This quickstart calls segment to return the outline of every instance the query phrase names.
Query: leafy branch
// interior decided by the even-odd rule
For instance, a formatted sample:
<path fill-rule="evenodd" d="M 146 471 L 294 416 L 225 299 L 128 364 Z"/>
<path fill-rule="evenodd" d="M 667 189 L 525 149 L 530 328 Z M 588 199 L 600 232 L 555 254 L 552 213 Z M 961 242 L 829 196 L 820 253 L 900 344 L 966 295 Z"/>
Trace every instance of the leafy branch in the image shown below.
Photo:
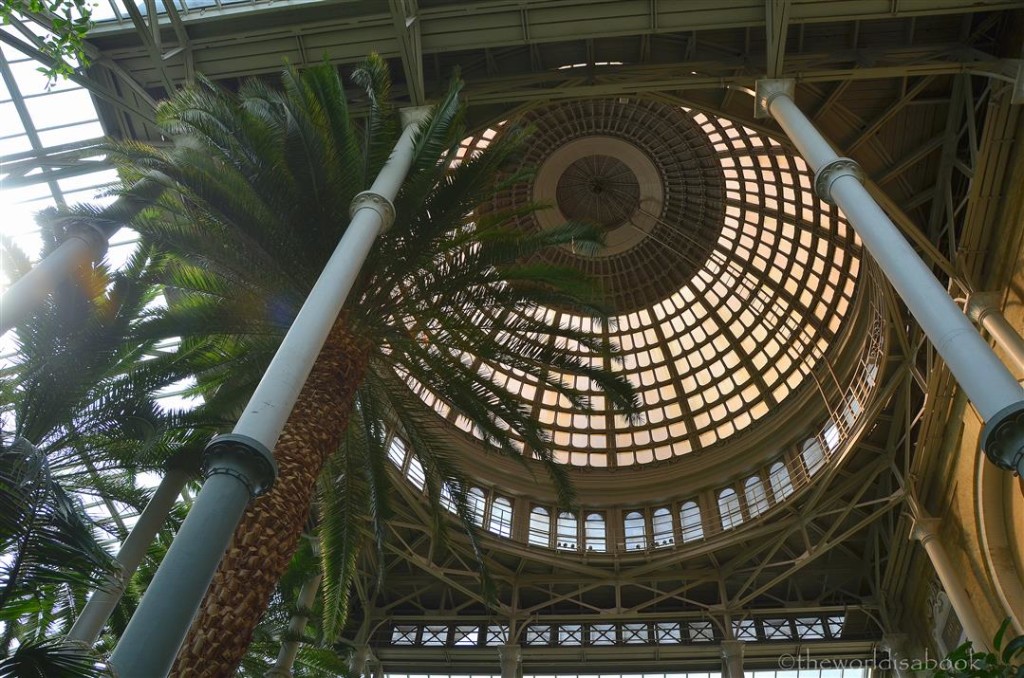
<path fill-rule="evenodd" d="M 85 51 L 85 36 L 92 26 L 93 0 L 3 0 L 0 4 L 0 18 L 5 26 L 9 24 L 13 15 L 28 18 L 43 16 L 48 19 L 51 29 L 43 40 L 40 50 L 51 59 L 51 63 L 38 68 L 51 82 L 60 77 L 66 78 L 74 73 L 74 68 L 69 61 L 75 61 L 83 67 L 88 66 L 90 62 Z"/>

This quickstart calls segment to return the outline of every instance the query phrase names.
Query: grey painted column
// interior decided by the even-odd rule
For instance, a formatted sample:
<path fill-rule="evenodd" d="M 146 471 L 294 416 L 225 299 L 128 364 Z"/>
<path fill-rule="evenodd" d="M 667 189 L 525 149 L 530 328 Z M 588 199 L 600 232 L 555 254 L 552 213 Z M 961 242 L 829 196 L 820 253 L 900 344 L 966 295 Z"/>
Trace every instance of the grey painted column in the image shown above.
<path fill-rule="evenodd" d="M 909 670 L 909 663 L 907 662 L 905 650 L 906 640 L 906 635 L 901 633 L 885 633 L 882 638 L 881 646 L 888 651 L 890 664 L 889 669 L 896 678 L 911 678 L 912 674 Z"/>
<path fill-rule="evenodd" d="M 89 223 L 81 222 L 69 228 L 64 241 L 53 251 L 24 276 L 12 284 L 0 298 L 0 336 L 26 319 L 56 287 L 78 269 L 102 258 L 106 251 L 109 238 L 145 206 L 162 192 L 161 174 L 154 174 L 134 185 L 131 191 L 103 210 L 98 218 Z"/>
<path fill-rule="evenodd" d="M 243 436 L 218 436 L 213 447 L 207 448 L 206 480 L 191 509 L 110 658 L 110 663 L 120 678 L 154 678 L 167 675 L 188 629 L 241 516 L 250 500 L 268 489 L 277 473 L 270 453 L 252 454 L 245 445 L 255 442 L 240 440 Z"/>
<path fill-rule="evenodd" d="M 359 646 L 353 654 L 350 663 L 350 675 L 354 678 L 362 678 L 366 672 L 367 664 L 371 653 L 368 645 L 363 644 Z"/>
<path fill-rule="evenodd" d="M 522 674 L 522 666 L 521 647 L 517 645 L 506 644 L 498 649 L 500 661 L 501 678 L 521 678 Z"/>
<path fill-rule="evenodd" d="M 723 664 L 722 671 L 724 678 L 743 678 L 744 674 L 743 664 L 745 643 L 743 641 L 731 640 L 722 640 L 720 649 Z"/>
<path fill-rule="evenodd" d="M 299 650 L 300 642 L 296 638 L 300 637 L 305 629 L 308 618 L 308 613 L 316 599 L 323 576 L 322 571 L 319 571 L 302 585 L 296 600 L 296 609 L 291 619 L 286 633 L 287 637 L 282 639 L 281 646 L 274 666 L 267 672 L 266 677 L 287 678 L 292 676 L 292 670 Z"/>
<path fill-rule="evenodd" d="M 793 80 L 762 80 L 757 83 L 757 105 L 762 115 L 768 114 L 778 122 L 815 174 L 815 191 L 818 197 L 840 207 L 866 248 L 905 303 L 986 423 L 982 439 L 983 450 L 994 463 L 1005 469 L 1024 471 L 1024 391 L 888 217 L 862 185 L 860 169 L 853 160 L 839 157 L 825 139 L 793 102 Z"/>
<path fill-rule="evenodd" d="M 915 503 L 911 503 L 913 523 L 911 537 L 921 543 L 929 558 L 956 615 L 964 629 L 967 640 L 971 641 L 975 650 L 986 651 L 989 647 L 988 638 L 956 569 L 952 564 L 946 551 L 938 536 L 939 519 L 926 515 Z"/>
<path fill-rule="evenodd" d="M 120 678 L 154 678 L 167 675 L 237 525 L 249 501 L 269 490 L 278 472 L 271 453 L 316 358 L 335 321 L 375 239 L 393 221 L 395 197 L 411 165 L 417 126 L 429 109 L 421 108 L 403 112 L 404 131 L 370 190 L 357 195 L 353 201 L 349 226 L 300 310 L 231 434 L 216 436 L 207 447 L 205 467 L 207 480 L 109 661 Z"/>
<path fill-rule="evenodd" d="M 172 467 L 165 474 L 152 498 L 145 507 L 115 558 L 119 568 L 117 573 L 111 576 L 107 586 L 96 590 L 89 599 L 68 635 L 66 639 L 91 646 L 96 642 L 108 619 L 123 595 L 126 585 L 144 558 L 149 547 L 164 524 L 190 474 L 182 468 Z"/>
<path fill-rule="evenodd" d="M 984 328 L 996 343 L 1010 358 L 1020 371 L 1024 372 L 1024 340 L 1001 313 L 999 305 L 1000 294 L 993 292 L 971 294 L 968 298 L 965 309 L 968 316 Z"/>

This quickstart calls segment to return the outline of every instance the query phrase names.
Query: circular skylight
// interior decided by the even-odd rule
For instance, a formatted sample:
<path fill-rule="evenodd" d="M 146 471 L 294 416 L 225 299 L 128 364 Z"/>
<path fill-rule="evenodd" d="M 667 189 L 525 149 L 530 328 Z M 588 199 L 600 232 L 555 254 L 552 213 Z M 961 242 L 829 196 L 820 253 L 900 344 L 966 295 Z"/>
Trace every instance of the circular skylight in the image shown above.
<path fill-rule="evenodd" d="M 805 164 L 769 137 L 732 121 L 660 102 L 620 99 L 553 104 L 527 112 L 524 122 L 537 129 L 523 163 L 538 168 L 533 182 L 496 196 L 494 206 L 503 208 L 541 199 L 553 207 L 523 219 L 521 228 L 542 229 L 567 218 L 592 221 L 607 232 L 607 248 L 590 258 L 563 247 L 548 256 L 556 263 L 578 267 L 596 277 L 614 314 L 609 323 L 597 323 L 556 308 L 527 311 L 598 334 L 621 350 L 618 361 L 569 345 L 583 360 L 623 373 L 635 384 L 642 398 L 642 422 L 635 424 L 607 411 L 604 397 L 586 378 L 551 374 L 590 394 L 594 412 L 582 412 L 546 385 L 502 365 L 481 364 L 481 372 L 522 396 L 551 434 L 559 462 L 607 469 L 667 460 L 714 447 L 767 418 L 802 388 L 814 388 L 811 373 L 838 343 L 857 288 L 861 252 L 859 242 L 836 210 L 812 195 L 812 176 Z M 426 401 L 465 432 L 472 434 L 470 422 L 429 393 L 422 392 Z M 462 156 L 475 152 L 500 133 L 500 128 L 486 130 L 464 141 Z"/>

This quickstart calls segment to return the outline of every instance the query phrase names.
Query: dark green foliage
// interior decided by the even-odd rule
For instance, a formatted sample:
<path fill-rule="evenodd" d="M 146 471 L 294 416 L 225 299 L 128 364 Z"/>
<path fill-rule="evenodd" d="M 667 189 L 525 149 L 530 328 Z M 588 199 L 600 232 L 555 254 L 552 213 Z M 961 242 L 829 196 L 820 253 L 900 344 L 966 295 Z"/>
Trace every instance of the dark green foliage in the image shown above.
<path fill-rule="evenodd" d="M 970 641 L 965 642 L 945 657 L 933 674 L 937 678 L 1024 678 L 1024 634 L 1006 640 L 1006 634 L 1011 625 L 1011 620 L 1006 618 L 992 641 L 993 652 L 980 652 L 974 649 Z"/>
<path fill-rule="evenodd" d="M 15 652 L 8 657 L 0 660 L 0 678 L 89 678 L 112 675 L 93 653 L 83 648 L 51 640 L 20 645 Z"/>

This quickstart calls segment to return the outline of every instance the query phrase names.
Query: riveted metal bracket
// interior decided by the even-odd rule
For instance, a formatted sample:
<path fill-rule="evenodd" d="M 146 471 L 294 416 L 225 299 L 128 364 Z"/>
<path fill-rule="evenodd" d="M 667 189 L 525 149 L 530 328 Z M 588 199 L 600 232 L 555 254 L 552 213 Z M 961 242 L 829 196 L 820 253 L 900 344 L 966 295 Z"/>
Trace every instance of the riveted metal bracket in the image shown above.
<path fill-rule="evenodd" d="M 1019 401 L 999 411 L 987 421 L 981 435 L 981 448 L 990 461 L 1001 468 L 1014 471 L 1018 475 L 1024 471 L 1024 401 Z"/>
<path fill-rule="evenodd" d="M 863 184 L 864 180 L 864 174 L 858 163 L 849 158 L 837 158 L 819 168 L 814 177 L 814 192 L 820 199 L 829 204 L 836 204 L 831 195 L 832 185 L 839 178 L 845 176 L 852 176 Z"/>
<path fill-rule="evenodd" d="M 795 95 L 795 79 L 760 79 L 755 84 L 755 119 L 771 118 L 770 107 L 771 102 L 776 96 L 785 95 L 792 99 Z"/>
<path fill-rule="evenodd" d="M 249 489 L 250 498 L 258 497 L 271 489 L 278 473 L 278 469 L 270 449 L 257 440 L 248 436 L 237 434 L 222 434 L 213 438 L 204 450 L 203 473 L 205 478 L 220 474 L 229 475 L 237 479 Z"/>
<path fill-rule="evenodd" d="M 378 213 L 382 221 L 381 232 L 387 231 L 393 223 L 395 218 L 395 209 L 391 201 L 381 195 L 371 191 L 364 191 L 357 194 L 351 202 L 349 210 L 350 218 L 355 216 L 356 212 L 362 209 L 370 209 Z"/>

